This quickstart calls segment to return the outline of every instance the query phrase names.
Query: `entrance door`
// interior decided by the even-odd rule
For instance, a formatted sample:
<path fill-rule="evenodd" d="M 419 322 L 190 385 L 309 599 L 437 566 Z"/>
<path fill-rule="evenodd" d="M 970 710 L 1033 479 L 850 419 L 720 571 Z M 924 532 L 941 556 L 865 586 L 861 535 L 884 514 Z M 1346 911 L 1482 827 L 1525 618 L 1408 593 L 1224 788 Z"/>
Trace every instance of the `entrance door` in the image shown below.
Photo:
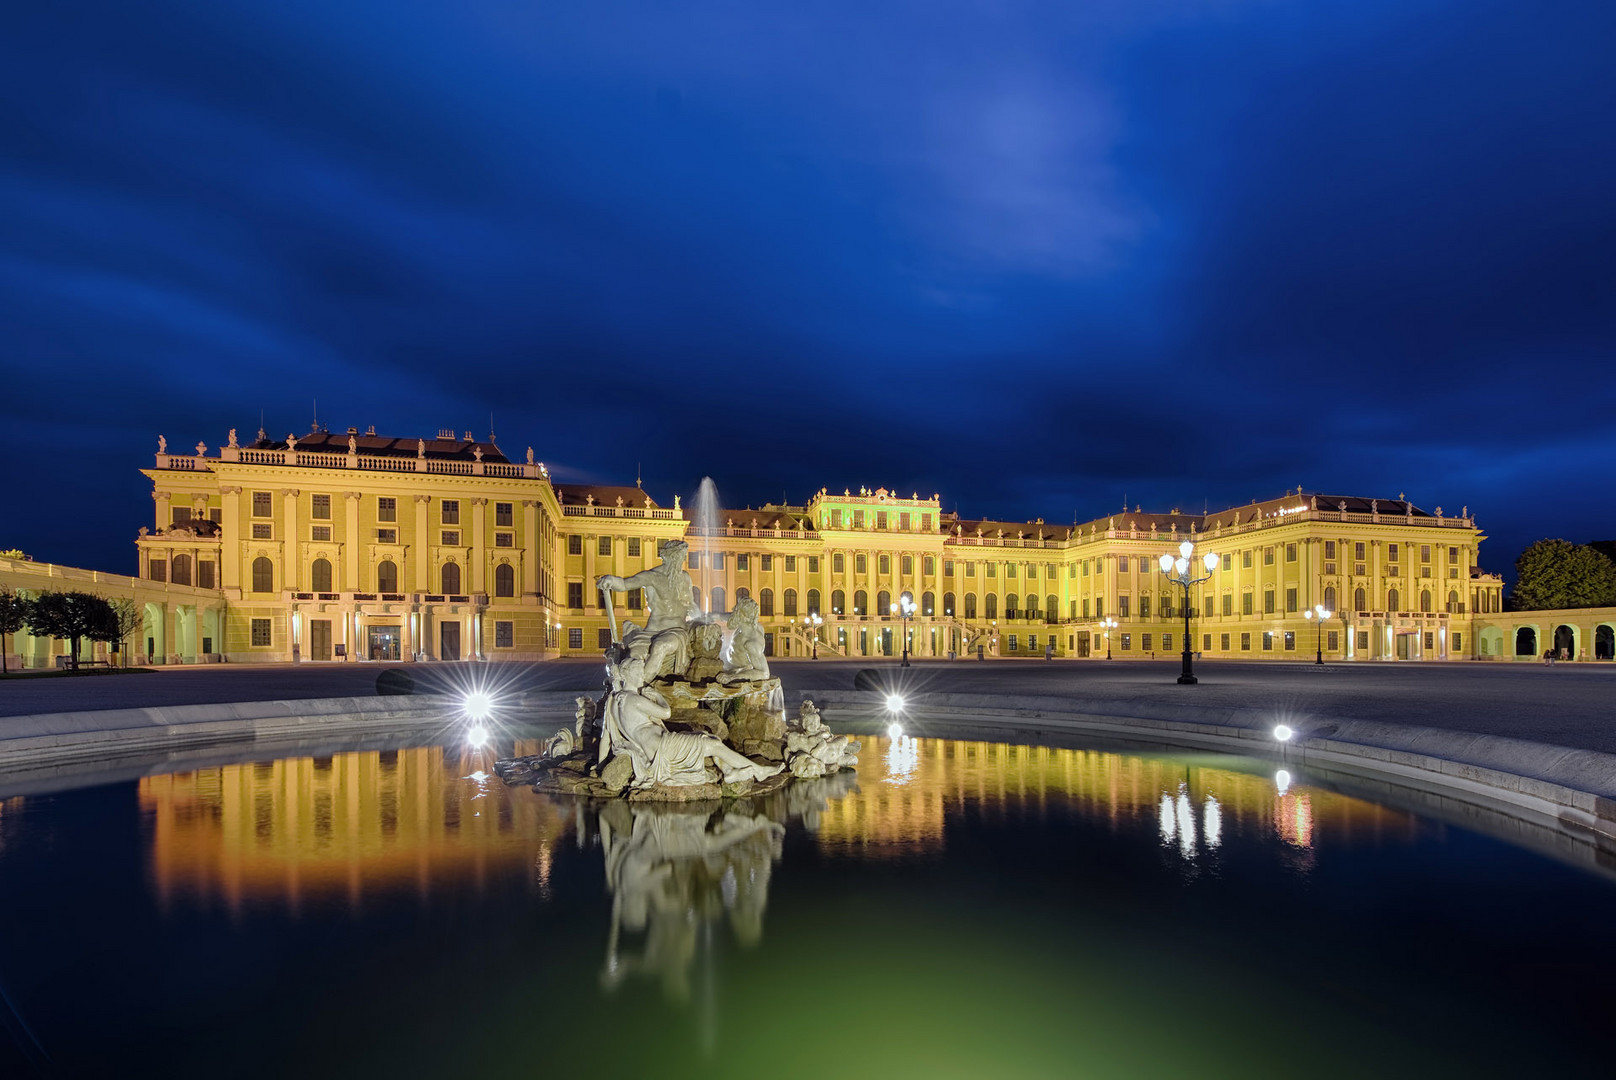
<path fill-rule="evenodd" d="M 1396 658 L 1400 660 L 1406 660 L 1410 659 L 1410 646 L 1411 634 L 1398 634 L 1396 637 Z"/>
<path fill-rule="evenodd" d="M 401 625 L 372 625 L 367 627 L 369 659 L 384 661 L 400 659 L 401 633 Z"/>
<path fill-rule="evenodd" d="M 884 626 L 881 630 L 881 647 L 882 655 L 889 657 L 893 655 L 893 633 L 891 628 Z"/>
<path fill-rule="evenodd" d="M 456 661 L 460 659 L 460 624 L 456 622 L 445 622 L 440 625 L 440 659 L 446 661 Z"/>
<path fill-rule="evenodd" d="M 330 620 L 311 620 L 309 625 L 311 660 L 326 661 L 332 659 L 332 625 Z M 207 646 L 212 644 L 208 639 L 204 639 Z"/>
<path fill-rule="evenodd" d="M 1090 632 L 1083 631 L 1076 633 L 1075 655 L 1080 658 L 1086 658 L 1090 656 Z"/>
<path fill-rule="evenodd" d="M 775 644 L 773 632 L 765 632 L 765 656 L 771 656 L 775 655 Z"/>

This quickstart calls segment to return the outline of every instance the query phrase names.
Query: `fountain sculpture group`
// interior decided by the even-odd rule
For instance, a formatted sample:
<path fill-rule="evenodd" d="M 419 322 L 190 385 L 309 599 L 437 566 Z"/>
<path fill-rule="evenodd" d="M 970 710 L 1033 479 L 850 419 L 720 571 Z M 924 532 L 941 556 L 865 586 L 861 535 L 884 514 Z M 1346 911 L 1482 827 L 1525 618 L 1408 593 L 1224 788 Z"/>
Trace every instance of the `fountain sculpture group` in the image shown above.
<path fill-rule="evenodd" d="M 607 574 L 597 581 L 613 621 L 613 640 L 606 653 L 609 688 L 601 701 L 580 697 L 575 725 L 558 732 L 539 756 L 499 762 L 495 767 L 508 783 L 531 781 L 536 790 L 645 801 L 689 801 L 758 794 L 776 790 L 796 778 L 817 778 L 855 767 L 859 744 L 826 729 L 811 701 L 804 701 L 795 719 L 786 718 L 779 679 L 770 675 L 756 602 L 742 597 L 725 620 L 704 614 L 696 603 L 686 563 L 688 548 L 683 540 L 668 540 L 659 547 L 660 564 L 626 578 Z M 609 593 L 641 590 L 648 619 L 643 627 L 628 621 L 619 636 Z"/>

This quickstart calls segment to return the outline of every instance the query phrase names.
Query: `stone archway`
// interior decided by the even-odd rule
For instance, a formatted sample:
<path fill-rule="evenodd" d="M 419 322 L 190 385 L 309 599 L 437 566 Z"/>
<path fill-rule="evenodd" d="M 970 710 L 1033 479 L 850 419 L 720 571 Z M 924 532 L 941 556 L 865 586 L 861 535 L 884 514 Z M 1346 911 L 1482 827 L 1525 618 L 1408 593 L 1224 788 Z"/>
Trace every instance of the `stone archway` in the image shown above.
<path fill-rule="evenodd" d="M 1568 624 L 1562 624 L 1555 627 L 1553 634 L 1552 645 L 1558 658 L 1573 660 L 1578 659 L 1578 639 L 1579 635 L 1576 628 Z"/>
<path fill-rule="evenodd" d="M 1479 655 L 1488 658 L 1504 656 L 1504 633 L 1496 627 L 1487 627 L 1481 630 L 1479 638 L 1480 651 Z"/>
<path fill-rule="evenodd" d="M 1602 624 L 1595 627 L 1594 640 L 1594 659 L 1599 660 L 1609 660 L 1616 659 L 1616 627 L 1609 624 Z"/>
<path fill-rule="evenodd" d="M 137 644 L 137 652 L 147 664 L 160 664 L 166 662 L 168 641 L 167 637 L 166 612 L 161 605 L 148 602 L 144 607 L 141 634 L 141 639 Z"/>
<path fill-rule="evenodd" d="M 1518 657 L 1537 657 L 1540 652 L 1538 645 L 1538 634 L 1535 626 L 1523 626 L 1516 629 L 1514 655 Z"/>

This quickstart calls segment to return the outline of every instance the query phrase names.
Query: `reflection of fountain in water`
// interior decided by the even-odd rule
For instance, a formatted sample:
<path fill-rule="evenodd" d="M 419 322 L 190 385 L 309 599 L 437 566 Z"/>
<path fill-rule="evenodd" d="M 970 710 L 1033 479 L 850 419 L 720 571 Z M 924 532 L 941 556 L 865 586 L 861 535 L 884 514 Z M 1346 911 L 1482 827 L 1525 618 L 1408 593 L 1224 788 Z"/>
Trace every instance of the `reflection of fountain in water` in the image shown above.
<path fill-rule="evenodd" d="M 705 613 L 723 614 L 712 609 L 712 572 L 713 538 L 719 526 L 719 505 L 716 486 L 711 477 L 704 477 L 700 483 L 694 504 L 693 521 L 700 552 L 702 600 L 701 607 Z"/>

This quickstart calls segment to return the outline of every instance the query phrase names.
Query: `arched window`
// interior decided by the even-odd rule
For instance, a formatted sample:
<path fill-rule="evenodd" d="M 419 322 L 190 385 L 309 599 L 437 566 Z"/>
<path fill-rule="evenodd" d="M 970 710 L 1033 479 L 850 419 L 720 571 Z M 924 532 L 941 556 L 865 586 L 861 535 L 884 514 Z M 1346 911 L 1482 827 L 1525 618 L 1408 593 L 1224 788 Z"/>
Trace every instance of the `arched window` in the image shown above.
<path fill-rule="evenodd" d="M 714 587 L 710 594 L 713 613 L 722 614 L 727 612 L 725 588 L 720 587 Z"/>
<path fill-rule="evenodd" d="M 1395 612 L 1400 610 L 1400 595 L 1398 589 L 1394 588 L 1388 591 L 1387 607 L 1389 611 Z"/>
<path fill-rule="evenodd" d="M 807 611 L 809 615 L 819 614 L 821 610 L 820 599 L 820 592 L 816 589 L 810 589 L 807 594 Z"/>
<path fill-rule="evenodd" d="M 515 568 L 506 562 L 496 566 L 494 574 L 495 593 L 496 597 L 515 597 Z"/>
<path fill-rule="evenodd" d="M 1459 595 L 1456 590 L 1450 590 L 1448 597 L 1446 611 L 1451 614 L 1458 612 L 1460 606 Z"/>
<path fill-rule="evenodd" d="M 1422 613 L 1430 613 L 1432 610 L 1432 596 L 1429 589 L 1422 589 L 1420 599 L 1420 609 Z"/>
<path fill-rule="evenodd" d="M 750 598 L 750 592 L 748 588 L 743 586 L 736 589 L 735 597 L 738 604 L 739 600 Z"/>
<path fill-rule="evenodd" d="M 316 592 L 332 592 L 332 567 L 330 562 L 324 558 L 316 558 L 311 565 L 310 574 L 310 585 L 312 590 Z"/>
<path fill-rule="evenodd" d="M 1336 601 L 1337 595 L 1335 586 L 1326 586 L 1323 592 L 1323 606 L 1328 610 L 1332 612 L 1336 612 Z"/>
<path fill-rule="evenodd" d="M 793 617 L 797 615 L 797 604 L 798 596 L 797 591 L 793 588 L 786 588 L 783 593 L 783 614 L 789 617 Z"/>
<path fill-rule="evenodd" d="M 852 613 L 855 615 L 869 615 L 868 607 L 867 594 L 865 590 L 860 589 L 855 591 L 854 596 Z"/>
<path fill-rule="evenodd" d="M 377 567 L 377 587 L 379 592 L 394 593 L 398 592 L 398 570 L 396 564 L 390 560 L 383 560 Z"/>
<path fill-rule="evenodd" d="M 1026 606 L 1025 617 L 1031 619 L 1036 619 L 1040 617 L 1039 606 L 1039 597 L 1035 594 L 1029 594 L 1026 599 Z"/>
<path fill-rule="evenodd" d="M 1534 656 L 1538 655 L 1537 644 L 1537 635 L 1534 627 L 1522 627 L 1517 630 L 1515 652 L 1517 656 Z"/>
<path fill-rule="evenodd" d="M 1049 594 L 1046 598 L 1045 618 L 1048 622 L 1053 623 L 1059 621 L 1059 602 L 1057 596 L 1053 594 Z M 1169 615 L 1170 611 L 1164 605 L 1163 612 L 1164 615 Z"/>
<path fill-rule="evenodd" d="M 774 595 L 772 589 L 765 588 L 760 591 L 759 603 L 760 615 L 766 617 L 774 615 Z"/>
<path fill-rule="evenodd" d="M 984 603 L 985 617 L 991 620 L 996 619 L 998 613 L 997 596 L 994 594 L 986 594 Z"/>
<path fill-rule="evenodd" d="M 973 593 L 969 593 L 965 595 L 965 600 L 963 617 L 968 620 L 974 620 L 977 616 L 977 596 Z"/>
<path fill-rule="evenodd" d="M 189 556 L 184 554 L 175 554 L 171 562 L 170 573 L 170 579 L 172 583 L 182 585 L 191 585 L 191 560 Z"/>
<path fill-rule="evenodd" d="M 845 602 L 845 590 L 837 589 L 831 593 L 831 613 L 834 615 L 842 615 L 846 613 Z"/>
<path fill-rule="evenodd" d="M 702 599 L 700 589 L 693 585 L 691 589 L 693 602 L 695 606 L 698 610 L 704 610 L 702 607 Z"/>
<path fill-rule="evenodd" d="M 923 592 L 921 600 L 921 614 L 928 617 L 935 615 L 935 598 L 934 593 L 930 591 Z"/>
<path fill-rule="evenodd" d="M 880 617 L 887 617 L 891 615 L 891 601 L 890 592 L 883 590 L 878 593 L 876 607 L 874 614 Z"/>
<path fill-rule="evenodd" d="M 252 588 L 255 593 L 269 593 L 274 591 L 273 584 L 274 571 L 273 564 L 269 558 L 259 555 L 252 564 Z"/>
<path fill-rule="evenodd" d="M 955 595 L 951 592 L 944 594 L 943 601 L 943 613 L 945 617 L 953 617 L 955 614 Z"/>
<path fill-rule="evenodd" d="M 1007 594 L 1005 601 L 1005 616 L 1006 620 L 1019 618 L 1019 598 L 1018 594 Z"/>
<path fill-rule="evenodd" d="M 443 565 L 441 572 L 441 591 L 445 594 L 459 594 L 461 590 L 461 569 L 456 562 L 448 562 Z"/>
<path fill-rule="evenodd" d="M 1354 591 L 1354 611 L 1363 611 L 1367 610 L 1366 599 L 1366 592 L 1364 588 L 1360 587 Z"/>

